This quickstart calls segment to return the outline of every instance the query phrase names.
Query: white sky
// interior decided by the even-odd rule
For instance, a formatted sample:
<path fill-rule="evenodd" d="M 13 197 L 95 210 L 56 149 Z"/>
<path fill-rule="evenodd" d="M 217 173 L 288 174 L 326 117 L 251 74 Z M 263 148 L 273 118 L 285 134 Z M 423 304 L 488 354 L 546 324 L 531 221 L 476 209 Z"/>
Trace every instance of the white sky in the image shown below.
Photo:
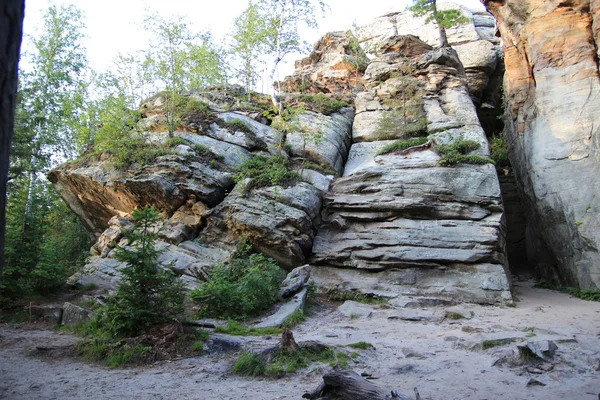
<path fill-rule="evenodd" d="M 147 38 L 140 27 L 146 8 L 159 12 L 165 18 L 175 15 L 182 15 L 192 22 L 192 30 L 209 30 L 219 44 L 225 40 L 234 18 L 241 14 L 247 5 L 247 0 L 72 0 L 54 0 L 54 4 L 72 3 L 84 11 L 86 27 L 88 59 L 93 69 L 104 71 L 109 67 L 113 58 L 120 52 L 124 53 L 144 48 L 147 42 Z M 366 23 L 378 16 L 394 11 L 400 11 L 405 9 L 410 0 L 326 0 L 331 10 L 319 23 L 318 31 L 308 32 L 303 35 L 310 43 L 314 43 L 320 36 L 329 31 L 350 29 L 354 20 L 359 24 Z M 44 10 L 50 5 L 50 0 L 26 0 L 25 33 L 34 34 L 37 27 L 41 26 L 41 20 Z M 482 7 L 478 0 L 452 0 L 472 7 Z M 282 75 L 290 73 L 294 62 L 298 57 L 290 57 L 287 61 L 289 67 L 282 69 Z"/>

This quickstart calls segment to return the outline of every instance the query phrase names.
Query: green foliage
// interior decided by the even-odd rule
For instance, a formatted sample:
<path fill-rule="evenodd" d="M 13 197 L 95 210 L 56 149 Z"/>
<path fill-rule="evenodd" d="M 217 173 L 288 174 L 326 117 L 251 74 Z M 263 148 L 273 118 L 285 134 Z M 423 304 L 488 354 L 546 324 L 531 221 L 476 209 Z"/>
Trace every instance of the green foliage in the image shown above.
<path fill-rule="evenodd" d="M 208 147 L 204 146 L 200 144 L 196 144 L 192 147 L 194 150 L 199 156 L 207 158 L 211 160 L 223 161 L 224 157 L 224 156 L 215 153 Z"/>
<path fill-rule="evenodd" d="M 195 33 L 190 30 L 188 21 L 179 16 L 166 20 L 157 13 L 146 15 L 144 28 L 153 35 L 153 40 L 144 63 L 148 68 L 149 74 L 155 86 L 163 87 L 170 95 L 167 102 L 166 113 L 169 135 L 172 136 L 180 121 L 177 109 L 177 101 L 176 97 L 182 95 L 184 91 L 197 89 L 221 83 L 225 81 L 221 50 L 213 42 L 210 33 Z"/>
<path fill-rule="evenodd" d="M 169 137 L 164 143 L 164 145 L 169 148 L 175 147 L 179 145 L 187 145 L 188 143 L 185 139 L 178 137 Z"/>
<path fill-rule="evenodd" d="M 315 349 L 307 347 L 301 347 L 296 352 L 289 352 L 281 349 L 271 356 L 266 360 L 258 354 L 250 353 L 242 353 L 232 368 L 234 372 L 242 375 L 255 377 L 260 376 L 265 376 L 279 378 L 295 372 L 299 369 L 308 367 L 311 363 L 320 362 L 329 364 L 333 368 L 347 368 L 348 364 L 348 356 L 345 352 L 340 352 L 328 347 Z"/>
<path fill-rule="evenodd" d="M 344 56 L 344 60 L 349 63 L 354 67 L 355 71 L 355 81 L 354 85 L 357 86 L 358 84 L 358 73 L 364 73 L 369 63 L 369 60 L 365 53 L 362 49 L 356 36 L 350 30 L 346 32 L 346 36 L 348 40 L 348 44 L 345 49 L 348 55 Z M 353 29 L 357 28 L 353 23 Z"/>
<path fill-rule="evenodd" d="M 230 121 L 218 121 L 218 124 L 222 127 L 223 127 L 227 129 L 231 132 L 243 132 L 252 134 L 254 133 L 246 123 L 239 119 L 234 119 Z"/>
<path fill-rule="evenodd" d="M 409 9 L 417 16 L 427 15 L 426 22 L 428 23 L 434 21 L 437 23 L 440 31 L 440 45 L 443 47 L 448 45 L 446 37 L 445 29 L 461 24 L 469 22 L 469 19 L 463 15 L 461 11 L 457 9 L 439 10 L 437 8 L 436 0 L 413 0 L 413 5 Z"/>
<path fill-rule="evenodd" d="M 123 277 L 119 283 L 116 294 L 109 298 L 105 307 L 102 321 L 108 330 L 116 334 L 124 335 L 137 334 L 144 332 L 153 326 L 170 322 L 177 318 L 183 311 L 184 289 L 172 272 L 160 269 L 157 265 L 157 258 L 160 252 L 155 245 L 157 235 L 156 228 L 159 218 L 158 212 L 153 208 L 146 208 L 139 210 L 134 210 L 132 214 L 134 220 L 135 228 L 133 232 L 123 231 L 124 236 L 129 240 L 126 247 L 117 247 L 116 258 L 128 265 L 120 271 Z"/>
<path fill-rule="evenodd" d="M 420 138 L 413 138 L 404 140 L 400 140 L 390 144 L 381 149 L 377 154 L 380 155 L 386 154 L 407 149 L 411 147 L 422 145 L 428 142 L 428 138 L 424 137 L 423 138 L 419 137 Z"/>
<path fill-rule="evenodd" d="M 280 132 L 285 134 L 295 132 L 302 132 L 302 127 L 297 123 L 296 116 L 304 114 L 306 111 L 303 104 L 298 104 L 297 107 L 287 107 L 280 109 L 274 107 L 270 110 L 263 112 L 263 116 L 271 120 L 271 127 Z"/>
<path fill-rule="evenodd" d="M 281 279 L 281 270 L 272 259 L 267 258 L 260 254 L 248 254 L 247 249 L 238 254 L 226 265 L 219 265 L 212 268 L 209 281 L 204 283 L 201 287 L 190 292 L 190 297 L 201 307 L 200 314 L 204 316 L 238 320 L 257 315 L 275 303 Z"/>
<path fill-rule="evenodd" d="M 468 155 L 467 153 L 476 150 L 480 147 L 480 143 L 470 140 L 466 140 L 460 138 L 450 145 L 439 145 L 434 147 L 434 151 L 440 154 L 441 158 L 438 165 L 443 166 L 454 166 L 460 163 L 473 164 L 480 164 L 494 163 L 493 159 L 476 155 Z"/>
<path fill-rule="evenodd" d="M 490 154 L 491 158 L 494 162 L 497 168 L 507 167 L 511 164 L 508 158 L 508 153 L 504 139 L 502 133 L 500 135 L 492 137 L 490 145 Z"/>
<path fill-rule="evenodd" d="M 350 300 L 365 304 L 371 304 L 375 305 L 388 303 L 386 299 L 369 294 L 365 294 L 357 291 L 344 291 L 332 289 L 327 292 L 327 299 L 335 301 L 346 301 Z"/>
<path fill-rule="evenodd" d="M 2 279 L 0 283 L 0 295 L 8 297 L 20 297 L 34 293 L 48 294 L 61 287 L 67 277 L 77 271 L 84 262 L 91 244 L 91 238 L 79 220 L 68 208 L 51 187 L 47 181 L 36 180 L 32 183 L 27 181 L 12 187 L 8 197 L 6 216 L 6 238 L 5 261 Z"/>
<path fill-rule="evenodd" d="M 305 321 L 306 317 L 304 311 L 300 310 L 298 310 L 290 315 L 282 324 L 282 328 L 286 328 L 290 329 L 300 324 Z"/>
<path fill-rule="evenodd" d="M 565 287 L 553 284 L 542 280 L 537 285 L 536 283 L 535 287 L 553 290 L 556 290 L 587 301 L 593 301 L 600 302 L 600 289 L 581 289 L 570 287 Z"/>
<path fill-rule="evenodd" d="M 281 334 L 282 330 L 281 328 L 271 327 L 273 328 L 263 328 L 247 327 L 239 322 L 232 320 L 230 320 L 226 326 L 218 326 L 215 328 L 215 332 L 237 336 L 258 336 L 273 335 L 277 335 Z"/>
<path fill-rule="evenodd" d="M 355 343 L 353 343 L 346 346 L 351 348 L 365 350 L 371 349 L 374 349 L 374 346 L 370 343 L 362 341 Z"/>
<path fill-rule="evenodd" d="M 302 164 L 302 168 L 304 169 L 308 169 L 317 171 L 327 175 L 339 176 L 338 172 L 332 169 L 312 162 L 307 161 Z"/>
<path fill-rule="evenodd" d="M 285 101 L 295 104 L 297 109 L 300 104 L 302 105 L 302 110 L 311 110 L 325 115 L 329 115 L 339 111 L 339 110 L 350 105 L 346 102 L 337 100 L 323 93 L 319 93 L 317 94 L 298 94 L 290 96 L 291 97 Z"/>
<path fill-rule="evenodd" d="M 513 342 L 517 341 L 517 338 L 505 338 L 503 339 L 502 339 L 483 340 L 479 346 L 481 350 L 486 350 L 495 347 L 502 346 L 513 343 Z"/>
<path fill-rule="evenodd" d="M 446 318 L 450 320 L 458 320 L 465 319 L 465 316 L 460 313 L 456 312 L 449 312 L 451 313 L 447 313 Z"/>
<path fill-rule="evenodd" d="M 286 187 L 294 185 L 302 179 L 299 174 L 289 170 L 289 163 L 288 159 L 282 156 L 276 156 L 268 157 L 260 155 L 255 155 L 246 159 L 242 165 L 238 167 L 238 171 L 234 176 L 235 183 L 238 183 L 248 178 L 252 179 L 246 186 L 245 190 L 249 190 L 255 188 L 278 185 Z"/>

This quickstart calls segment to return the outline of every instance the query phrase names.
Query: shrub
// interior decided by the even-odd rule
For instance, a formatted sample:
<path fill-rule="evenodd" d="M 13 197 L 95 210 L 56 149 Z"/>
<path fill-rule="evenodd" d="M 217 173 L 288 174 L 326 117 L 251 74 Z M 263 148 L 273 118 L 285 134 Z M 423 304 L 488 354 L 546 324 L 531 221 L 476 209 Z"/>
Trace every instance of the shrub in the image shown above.
<path fill-rule="evenodd" d="M 185 145 L 188 143 L 185 139 L 178 137 L 170 137 L 165 140 L 164 146 L 165 144 L 165 147 L 170 148 L 175 147 L 179 145 Z"/>
<path fill-rule="evenodd" d="M 211 160 L 215 160 L 222 161 L 224 158 L 224 156 L 217 154 L 211 149 L 210 148 L 200 144 L 194 144 L 193 149 L 199 156 L 207 158 Z"/>
<path fill-rule="evenodd" d="M 236 183 L 243 181 L 247 178 L 251 179 L 250 183 L 246 186 L 246 190 L 268 186 L 280 185 L 285 187 L 292 186 L 302 179 L 299 174 L 289 170 L 289 160 L 282 156 L 267 157 L 260 155 L 255 155 L 246 159 L 242 165 L 238 167 L 238 172 L 233 176 Z"/>
<path fill-rule="evenodd" d="M 132 232 L 123 231 L 128 243 L 127 247 L 117 247 L 116 256 L 119 261 L 125 262 L 127 266 L 121 270 L 123 276 L 120 282 L 115 295 L 109 298 L 102 317 L 102 321 L 110 332 L 124 335 L 141 333 L 156 325 L 170 322 L 183 312 L 184 290 L 182 285 L 171 271 L 162 270 L 158 267 L 156 259 L 161 252 L 155 248 L 155 242 L 157 235 L 155 228 L 159 218 L 158 212 L 153 208 L 146 208 L 139 210 L 134 210 L 132 214 L 134 220 L 135 228 Z"/>
<path fill-rule="evenodd" d="M 478 142 L 470 140 L 465 140 L 461 138 L 450 145 L 439 145 L 434 147 L 434 150 L 442 157 L 437 165 L 444 166 L 454 166 L 460 163 L 475 164 L 480 164 L 495 163 L 492 159 L 476 155 L 468 155 L 467 153 L 478 149 L 480 145 Z"/>
<path fill-rule="evenodd" d="M 493 160 L 498 168 L 510 166 L 510 163 L 508 158 L 508 154 L 505 141 L 502 134 L 492 137 L 490 144 L 490 152 L 492 160 Z"/>
<path fill-rule="evenodd" d="M 231 132 L 243 132 L 252 134 L 254 133 L 246 123 L 239 119 L 234 119 L 230 121 L 223 121 L 221 120 L 217 121 L 217 124 L 222 127 L 227 129 Z"/>
<path fill-rule="evenodd" d="M 272 259 L 267 258 L 260 254 L 253 254 L 249 255 L 247 249 L 231 260 L 229 264 L 214 266 L 210 274 L 210 279 L 199 288 L 190 292 L 190 297 L 201 306 L 200 315 L 205 316 L 239 320 L 256 315 L 270 307 L 276 301 L 282 272 Z"/>

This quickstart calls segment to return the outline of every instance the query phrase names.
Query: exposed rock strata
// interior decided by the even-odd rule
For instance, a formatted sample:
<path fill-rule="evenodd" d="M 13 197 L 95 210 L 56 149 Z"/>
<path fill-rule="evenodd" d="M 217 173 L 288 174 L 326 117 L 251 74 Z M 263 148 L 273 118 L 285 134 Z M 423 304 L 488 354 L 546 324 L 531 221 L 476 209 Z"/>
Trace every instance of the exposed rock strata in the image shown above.
<path fill-rule="evenodd" d="M 461 138 L 480 142 L 479 156 L 489 155 L 486 139 L 469 96 L 460 62 L 453 51 L 444 49 L 434 50 L 413 35 L 399 39 L 407 53 L 387 53 L 375 59 L 365 73 L 365 85 L 370 89 L 356 98 L 357 115 L 353 126 L 353 144 L 343 177 L 334 182 L 330 191 L 324 195 L 323 223 L 315 239 L 313 249 L 313 276 L 319 284 L 346 290 L 357 290 L 384 296 L 423 295 L 486 303 L 505 301 L 511 299 L 506 261 L 502 203 L 498 179 L 493 165 L 461 165 L 451 168 L 437 167 L 440 156 L 428 149 L 406 153 L 377 154 L 390 141 L 381 139 L 402 139 L 425 130 L 436 144 L 452 143 Z M 386 115 L 402 115 L 405 106 L 414 109 L 414 104 L 402 103 L 393 109 L 385 104 L 387 99 L 396 100 L 400 97 L 406 80 L 411 80 L 416 102 L 421 101 L 419 115 L 409 117 L 409 124 L 421 123 L 422 129 L 414 129 L 399 122 L 392 124 L 385 123 Z"/>
<path fill-rule="evenodd" d="M 505 89 L 507 104 L 505 118 L 506 129 L 504 134 L 509 150 L 510 159 L 523 197 L 528 217 L 527 246 L 530 257 L 540 275 L 564 284 L 586 288 L 600 288 L 600 196 L 599 132 L 600 86 L 598 63 L 598 35 L 600 23 L 600 1 L 570 0 L 485 1 L 490 12 L 496 17 L 503 42 L 506 66 Z"/>

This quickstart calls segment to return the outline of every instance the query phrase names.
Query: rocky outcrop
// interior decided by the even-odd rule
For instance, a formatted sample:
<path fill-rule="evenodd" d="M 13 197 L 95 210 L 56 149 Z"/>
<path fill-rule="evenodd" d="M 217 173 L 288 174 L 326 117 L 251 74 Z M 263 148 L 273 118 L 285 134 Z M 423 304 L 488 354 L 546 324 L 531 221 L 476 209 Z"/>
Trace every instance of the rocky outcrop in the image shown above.
<path fill-rule="evenodd" d="M 461 63 L 451 49 L 434 49 L 414 36 L 395 38 L 398 44 L 393 51 L 374 59 L 365 72 L 365 84 L 369 90 L 358 95 L 356 99 L 357 112 L 353 129 L 354 142 L 343 176 L 334 182 L 330 191 L 324 195 L 323 223 L 314 241 L 312 262 L 314 278 L 318 284 L 344 290 L 356 290 L 382 296 L 421 295 L 487 303 L 507 301 L 511 298 L 506 259 L 502 203 L 499 185 L 494 166 L 462 164 L 452 168 L 438 166 L 441 157 L 432 148 L 421 148 L 414 151 L 379 154 L 381 149 L 393 142 L 387 139 L 402 139 L 417 135 L 426 135 L 435 144 L 453 143 L 459 140 L 473 140 L 480 144 L 479 156 L 489 155 L 486 139 L 469 96 Z"/>
<path fill-rule="evenodd" d="M 368 59 L 351 30 L 346 32 L 330 32 L 323 36 L 315 45 L 313 50 L 309 56 L 295 62 L 295 72 L 281 82 L 281 90 L 285 93 L 326 93 L 343 100 L 350 101 L 356 93 L 362 90 L 363 86 L 362 79 L 364 71 L 368 63 Z"/>
<path fill-rule="evenodd" d="M 285 146 L 285 134 L 251 117 L 251 113 L 240 111 L 223 111 L 220 106 L 236 108 L 233 100 L 239 91 L 222 89 L 214 92 L 191 93 L 190 101 L 205 101 L 211 104 L 196 115 L 184 115 L 172 138 L 166 133 L 164 93 L 146 100 L 141 106 L 143 118 L 132 136 L 153 146 L 165 148 L 164 153 L 151 162 L 136 162 L 125 167 L 116 166 L 112 154 L 103 154 L 98 158 L 89 157 L 81 161 L 61 166 L 50 173 L 49 178 L 72 210 L 76 212 L 98 238 L 88 263 L 72 280 L 81 283 L 94 283 L 102 288 L 113 289 L 120 278 L 119 270 L 125 266 L 115 259 L 115 246 L 126 244 L 122 231 L 134 229 L 128 214 L 135 208 L 152 205 L 161 211 L 163 219 L 158 228 L 159 264 L 176 272 L 190 288 L 199 280 L 206 280 L 211 267 L 226 262 L 240 240 L 250 240 L 255 250 L 275 259 L 282 267 L 291 269 L 305 263 L 320 220 L 322 190 L 327 190 L 334 175 L 341 172 L 349 151 L 354 111 L 348 107 L 324 115 L 310 110 L 296 114 L 289 124 L 297 130 L 290 131 Z M 277 156 L 288 162 L 289 166 L 303 176 L 304 180 L 290 186 L 270 186 L 253 189 L 247 187 L 248 181 L 240 181 L 236 187 L 234 176 L 245 161 L 256 155 Z M 239 103 L 245 102 L 249 96 L 243 93 Z M 174 143 L 173 147 L 167 148 L 168 143 Z"/>
<path fill-rule="evenodd" d="M 485 107 L 496 107 L 496 104 L 491 104 L 486 101 L 486 89 L 489 85 L 496 70 L 502 63 L 502 58 L 499 40 L 494 36 L 495 26 L 494 18 L 481 7 L 474 3 L 472 8 L 446 1 L 438 1 L 438 8 L 443 9 L 460 9 L 470 22 L 447 29 L 447 35 L 449 43 L 456 51 L 465 69 L 469 90 L 476 107 L 486 103 Z M 402 11 L 381 16 L 370 23 L 357 28 L 356 35 L 364 49 L 369 53 L 376 55 L 388 52 L 393 49 L 393 44 L 398 36 L 415 35 L 430 46 L 439 46 L 439 34 L 437 26 L 434 21 L 426 23 L 426 17 L 417 17 L 410 11 Z"/>
<path fill-rule="evenodd" d="M 503 44 L 506 67 L 505 80 L 506 111 L 504 136 L 509 149 L 509 154 L 524 202 L 528 219 L 527 246 L 531 261 L 540 275 L 567 285 L 585 288 L 600 288 L 600 196 L 600 141 L 599 137 L 600 82 L 598 59 L 598 35 L 600 23 L 600 5 L 598 1 L 577 0 L 571 1 L 505 0 L 485 2 L 490 12 L 496 17 Z"/>

